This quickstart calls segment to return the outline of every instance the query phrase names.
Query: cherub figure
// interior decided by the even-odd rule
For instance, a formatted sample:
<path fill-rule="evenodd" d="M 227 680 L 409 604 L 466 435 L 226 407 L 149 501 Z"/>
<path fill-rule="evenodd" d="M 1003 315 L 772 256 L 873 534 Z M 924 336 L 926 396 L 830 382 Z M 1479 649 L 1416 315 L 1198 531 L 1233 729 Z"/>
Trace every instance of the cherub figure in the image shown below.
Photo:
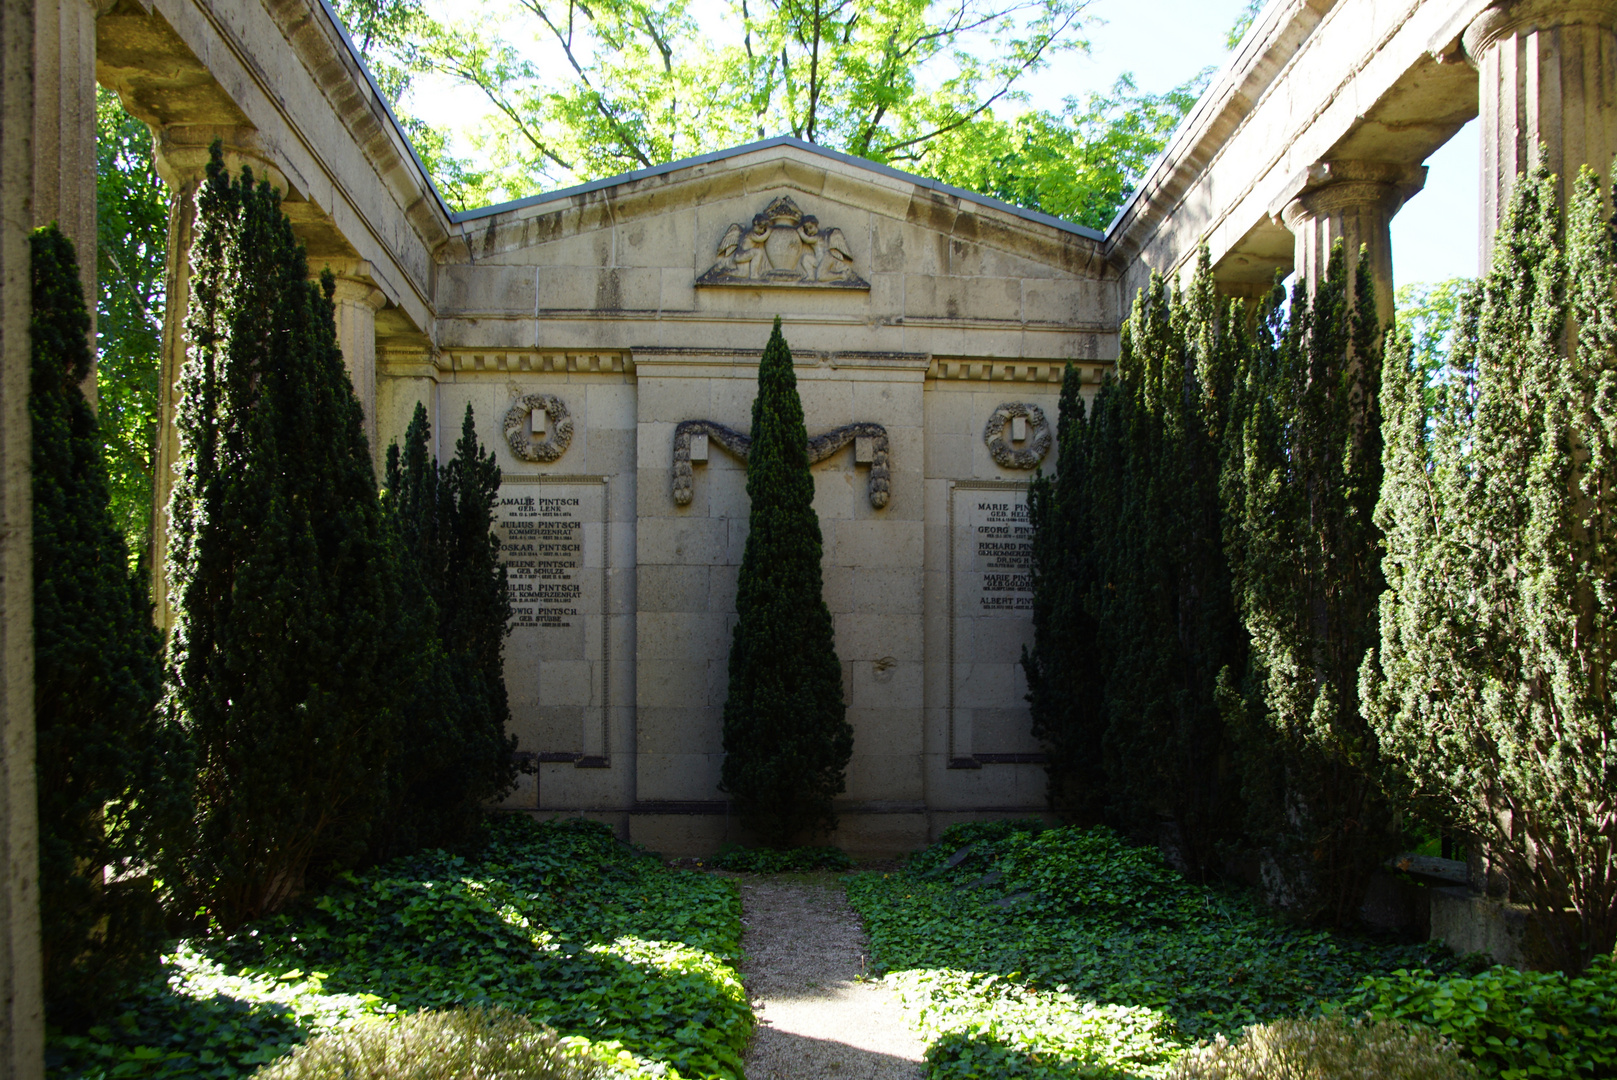
<path fill-rule="evenodd" d="M 813 215 L 804 215 L 797 231 L 797 236 L 801 246 L 799 269 L 806 281 L 817 281 L 822 257 L 820 246 L 824 238 L 820 235 L 817 218 Z"/>
<path fill-rule="evenodd" d="M 757 278 L 761 263 L 767 258 L 763 247 L 770 231 L 768 222 L 763 215 L 755 215 L 751 230 L 745 233 L 741 224 L 731 224 L 719 246 L 717 268 L 722 270 L 725 276 Z"/>
<path fill-rule="evenodd" d="M 766 268 L 767 256 L 765 245 L 771 231 L 769 222 L 764 215 L 760 214 L 754 217 L 751 231 L 742 238 L 735 257 L 738 267 L 744 263 L 746 267 L 746 276 L 750 279 L 760 277 L 760 272 Z"/>
<path fill-rule="evenodd" d="M 821 241 L 824 251 L 819 266 L 819 273 L 815 280 L 829 281 L 846 279 L 853 276 L 852 264 L 853 258 L 842 230 L 838 228 L 833 228 L 824 233 Z"/>

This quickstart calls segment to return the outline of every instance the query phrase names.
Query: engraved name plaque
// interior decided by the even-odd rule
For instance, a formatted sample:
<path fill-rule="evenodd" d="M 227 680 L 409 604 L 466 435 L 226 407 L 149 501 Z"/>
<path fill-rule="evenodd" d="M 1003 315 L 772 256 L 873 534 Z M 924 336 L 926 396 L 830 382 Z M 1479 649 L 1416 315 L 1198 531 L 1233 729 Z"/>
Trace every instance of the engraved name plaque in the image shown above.
<path fill-rule="evenodd" d="M 1031 736 L 1031 716 L 1023 703 L 1027 685 L 1019 663 L 1023 646 L 1032 644 L 1031 530 L 1025 482 L 965 481 L 952 485 L 950 508 L 949 756 L 951 768 L 975 768 L 984 763 L 1033 763 L 1040 749 Z"/>
<path fill-rule="evenodd" d="M 502 553 L 510 588 L 514 627 L 571 628 L 579 624 L 583 591 L 584 541 L 583 499 L 576 493 L 530 487 L 501 494 Z"/>
<path fill-rule="evenodd" d="M 609 609 L 607 490 L 606 478 L 593 476 L 507 475 L 502 479 L 496 511 L 496 528 L 509 586 L 512 611 L 505 666 L 514 733 L 518 736 L 519 751 L 534 753 L 541 763 L 604 767 L 609 760 L 609 702 L 607 613 Z"/>

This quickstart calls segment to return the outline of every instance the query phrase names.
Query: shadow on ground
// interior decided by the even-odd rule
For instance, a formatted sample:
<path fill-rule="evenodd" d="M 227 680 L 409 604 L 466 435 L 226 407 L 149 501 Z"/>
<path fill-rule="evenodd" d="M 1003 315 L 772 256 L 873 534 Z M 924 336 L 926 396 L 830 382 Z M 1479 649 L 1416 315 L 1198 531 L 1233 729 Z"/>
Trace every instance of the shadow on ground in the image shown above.
<path fill-rule="evenodd" d="M 897 1056 L 865 1049 L 832 1040 L 815 1038 L 759 1026 L 749 1051 L 746 1080 L 922 1080 L 925 1068 L 921 1063 Z"/>

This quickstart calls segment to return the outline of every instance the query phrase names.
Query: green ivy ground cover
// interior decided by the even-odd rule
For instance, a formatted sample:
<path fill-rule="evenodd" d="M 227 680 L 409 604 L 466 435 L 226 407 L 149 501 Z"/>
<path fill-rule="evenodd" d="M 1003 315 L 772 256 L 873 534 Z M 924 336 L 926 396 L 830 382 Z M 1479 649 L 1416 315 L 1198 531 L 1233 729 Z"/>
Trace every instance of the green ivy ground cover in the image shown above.
<path fill-rule="evenodd" d="M 1401 971 L 1367 980 L 1348 1004 L 1349 1009 L 1429 1027 L 1458 1044 L 1483 1075 L 1509 1080 L 1570 1080 L 1617 1077 L 1617 968 L 1609 958 L 1599 958 L 1583 976 L 1570 978 L 1560 972 L 1529 972 L 1498 966 L 1469 977 L 1440 977 L 1428 972 Z"/>
<path fill-rule="evenodd" d="M 591 1053 L 643 1074 L 737 1080 L 753 1019 L 735 968 L 740 952 L 740 899 L 733 881 L 667 869 L 656 858 L 619 843 L 604 825 L 579 820 L 537 824 L 514 816 L 493 823 L 487 845 L 472 858 L 431 851 L 355 876 L 288 914 L 250 926 L 229 939 L 193 941 L 165 960 L 164 976 L 133 997 L 121 1018 L 84 1036 L 53 1036 L 47 1049 L 52 1080 L 148 1077 L 169 1080 L 234 1080 L 317 1033 L 372 1015 L 462 1004 L 503 1006 L 591 1043 Z"/>
<path fill-rule="evenodd" d="M 932 1078 L 999 1077 L 1164 1076 L 1180 1047 L 1220 1032 L 1234 1036 L 1248 1023 L 1308 1014 L 1353 995 L 1367 975 L 1388 975 L 1400 969 L 1454 970 L 1457 963 L 1435 944 L 1411 945 L 1309 929 L 1280 922 L 1252 899 L 1186 882 L 1151 849 L 1130 846 L 1110 832 L 1000 822 L 957 826 L 899 873 L 855 875 L 847 890 L 870 935 L 874 961 L 921 1014 Z"/>

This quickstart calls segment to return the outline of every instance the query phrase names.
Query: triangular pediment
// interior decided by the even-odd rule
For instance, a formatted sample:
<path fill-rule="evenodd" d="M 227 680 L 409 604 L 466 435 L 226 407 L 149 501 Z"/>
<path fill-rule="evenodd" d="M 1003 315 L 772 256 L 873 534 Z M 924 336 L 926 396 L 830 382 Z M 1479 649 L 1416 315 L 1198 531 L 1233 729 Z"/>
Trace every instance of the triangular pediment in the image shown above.
<path fill-rule="evenodd" d="M 1093 275 L 1106 273 L 1100 254 L 1103 235 L 1098 231 L 793 138 L 780 137 L 454 216 L 454 227 L 471 261 L 508 258 L 518 249 L 547 245 L 673 215 L 699 213 L 703 230 L 693 282 L 705 287 L 868 289 L 873 252 L 859 250 L 864 215 L 907 224 L 969 244 L 1013 252 L 1063 272 Z M 450 244 L 449 260 L 458 261 L 457 244 Z"/>

